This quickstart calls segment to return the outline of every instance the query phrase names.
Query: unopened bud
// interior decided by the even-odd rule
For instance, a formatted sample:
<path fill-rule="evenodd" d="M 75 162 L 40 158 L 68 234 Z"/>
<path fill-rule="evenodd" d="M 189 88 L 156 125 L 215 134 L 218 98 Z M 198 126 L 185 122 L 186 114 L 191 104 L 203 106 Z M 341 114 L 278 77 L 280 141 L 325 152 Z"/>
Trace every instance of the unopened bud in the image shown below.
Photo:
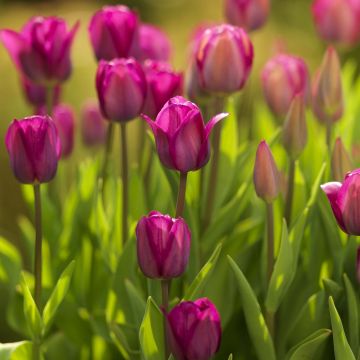
<path fill-rule="evenodd" d="M 353 169 L 352 162 L 349 155 L 344 146 L 341 140 L 341 138 L 337 138 L 334 147 L 331 160 L 331 164 L 333 180 L 336 181 L 342 182 L 346 174 Z"/>

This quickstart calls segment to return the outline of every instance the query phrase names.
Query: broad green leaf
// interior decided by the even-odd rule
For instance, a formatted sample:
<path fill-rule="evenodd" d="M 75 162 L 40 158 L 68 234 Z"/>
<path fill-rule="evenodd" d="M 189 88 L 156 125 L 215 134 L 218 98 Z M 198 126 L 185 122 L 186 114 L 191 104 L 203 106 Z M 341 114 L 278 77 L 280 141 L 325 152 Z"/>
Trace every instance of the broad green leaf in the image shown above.
<path fill-rule="evenodd" d="M 329 297 L 329 307 L 332 327 L 333 335 L 334 348 L 335 356 L 336 360 L 355 360 L 355 357 L 351 349 L 346 337 L 343 327 L 341 319 L 338 313 L 336 308 L 332 297 Z"/>
<path fill-rule="evenodd" d="M 343 288 L 336 282 L 330 279 L 324 278 L 326 279 L 322 279 L 323 284 L 328 296 L 332 296 L 335 300 L 336 299 L 342 294 L 343 290 Z"/>
<path fill-rule="evenodd" d="M 130 304 L 133 312 L 133 316 L 135 321 L 135 324 L 139 327 L 141 323 L 146 306 L 146 304 L 142 296 L 139 292 L 139 291 L 133 284 L 130 280 L 126 279 L 125 280 L 125 287 L 127 291 L 128 296 L 130 300 Z"/>
<path fill-rule="evenodd" d="M 32 349 L 32 343 L 28 341 L 18 341 L 20 342 L 8 343 L 0 344 L 0 360 L 18 360 L 31 359 Z"/>
<path fill-rule="evenodd" d="M 148 297 L 147 303 L 144 317 L 140 328 L 139 335 L 140 343 L 143 356 L 145 360 L 155 360 L 164 359 L 165 354 L 164 353 L 164 317 L 160 310 L 154 301 L 151 297 Z"/>
<path fill-rule="evenodd" d="M 67 293 L 71 280 L 72 275 L 74 270 L 75 262 L 76 261 L 72 261 L 63 272 L 60 277 L 51 295 L 44 308 L 43 313 L 43 318 L 44 328 L 43 330 L 44 334 L 49 330 L 58 308 L 62 302 Z"/>
<path fill-rule="evenodd" d="M 21 268 L 21 257 L 18 251 L 15 246 L 0 236 L 0 282 L 8 283 L 10 292 L 14 289 L 19 279 Z"/>
<path fill-rule="evenodd" d="M 185 300 L 194 300 L 200 296 L 202 290 L 205 286 L 211 275 L 215 267 L 220 254 L 222 245 L 218 244 L 213 253 L 207 262 L 200 271 L 189 287 L 184 295 Z"/>
<path fill-rule="evenodd" d="M 290 231 L 289 236 L 289 241 L 292 247 L 293 251 L 293 257 L 294 275 L 296 272 L 296 270 L 298 262 L 299 253 L 307 221 L 308 217 L 309 209 L 307 206 L 302 213 L 298 218 L 293 226 Z"/>
<path fill-rule="evenodd" d="M 310 208 L 313 206 L 317 198 L 317 196 L 319 192 L 320 186 L 326 167 L 326 163 L 323 163 L 321 167 L 317 177 L 313 185 L 311 190 L 311 194 L 307 204 L 307 207 Z"/>
<path fill-rule="evenodd" d="M 120 326 L 119 326 L 114 322 L 109 325 L 110 327 L 110 331 L 111 337 L 121 354 L 126 360 L 131 359 L 131 360 L 138 359 L 140 352 L 139 350 L 135 350 L 131 349 L 126 336 L 122 330 Z"/>
<path fill-rule="evenodd" d="M 261 311 L 260 306 L 252 289 L 241 270 L 230 256 L 228 256 L 229 263 L 236 277 L 240 293 L 241 300 L 248 329 L 252 341 L 259 360 L 275 360 L 276 358 L 273 342 Z"/>

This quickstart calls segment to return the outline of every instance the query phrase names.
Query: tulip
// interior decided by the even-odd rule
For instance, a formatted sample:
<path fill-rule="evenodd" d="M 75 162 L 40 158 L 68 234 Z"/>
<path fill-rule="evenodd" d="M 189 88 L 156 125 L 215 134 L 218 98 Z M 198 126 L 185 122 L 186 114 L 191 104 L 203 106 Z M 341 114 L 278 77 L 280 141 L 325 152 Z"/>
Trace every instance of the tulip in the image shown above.
<path fill-rule="evenodd" d="M 220 316 L 214 304 L 208 298 L 202 298 L 195 301 L 184 301 L 173 308 L 167 317 L 168 321 L 169 334 L 171 351 L 177 360 L 206 360 L 212 358 L 219 348 L 221 341 L 221 321 Z"/>
<path fill-rule="evenodd" d="M 310 90 L 309 74 L 308 69 L 304 61 L 300 58 L 291 55 L 281 54 L 274 57 L 268 61 L 262 71 L 261 77 L 264 94 L 269 107 L 276 116 L 285 116 L 289 109 L 292 100 L 297 94 L 302 93 L 306 102 L 308 102 Z"/>
<path fill-rule="evenodd" d="M 220 94 L 229 94 L 241 90 L 245 84 L 252 67 L 253 57 L 253 46 L 247 34 L 243 29 L 229 25 L 220 25 L 208 29 L 204 31 L 198 43 L 196 51 L 196 62 L 200 80 L 201 86 L 207 91 Z"/>
<path fill-rule="evenodd" d="M 0 38 L 4 45 L 7 49 L 13 61 L 22 74 L 35 83 L 48 86 L 60 83 L 68 79 L 71 73 L 70 49 L 76 32 L 79 26 L 77 22 L 69 32 L 65 20 L 55 17 L 42 17 L 38 16 L 33 18 L 23 27 L 22 31 L 18 33 L 11 30 L 2 30 L 0 33 Z"/>
<path fill-rule="evenodd" d="M 93 48 L 97 60 L 107 60 L 109 61 L 116 58 L 128 57 L 131 53 L 138 45 L 138 17 L 136 13 L 132 11 L 127 7 L 122 5 L 118 5 L 116 6 L 106 6 L 95 13 L 90 22 L 89 29 L 90 38 Z"/>
<path fill-rule="evenodd" d="M 359 41 L 360 37 L 360 4 L 358 0 L 315 0 L 312 5 L 312 12 L 316 28 L 320 36 L 325 40 L 332 42 L 338 42 L 349 45 L 353 44 Z"/>
<path fill-rule="evenodd" d="M 191 234 L 186 222 L 181 218 L 174 219 L 168 215 L 164 215 L 156 211 L 151 211 L 149 215 L 141 218 L 136 227 L 137 249 L 137 255 L 140 268 L 144 275 L 150 278 L 165 279 L 171 279 L 179 276 L 183 274 L 187 266 L 190 252 Z"/>
<path fill-rule="evenodd" d="M 19 182 L 26 184 L 32 184 L 49 182 L 55 176 L 61 147 L 56 127 L 50 117 L 46 116 L 33 116 L 22 119 L 21 121 L 15 120 L 11 123 L 7 131 L 5 141 L 7 150 L 9 154 L 11 166 L 15 176 Z"/>
<path fill-rule="evenodd" d="M 182 93 L 182 74 L 174 72 L 167 63 L 148 60 L 143 64 L 147 82 L 147 92 L 145 104 L 143 109 L 143 113 L 151 117 L 155 117 L 167 101 L 171 98 Z"/>
<path fill-rule="evenodd" d="M 208 162 L 210 154 L 209 136 L 215 124 L 228 115 L 223 113 L 217 115 L 210 120 L 205 127 L 200 110 L 198 106 L 180 96 L 169 99 L 157 116 L 155 122 L 145 115 L 142 115 L 153 131 L 156 142 L 158 154 L 163 165 L 171 169 L 177 170 L 183 173 L 196 170 L 204 166 Z"/>
<path fill-rule="evenodd" d="M 242 27 L 249 31 L 255 30 L 261 27 L 266 21 L 269 13 L 270 7 L 269 0 L 225 0 L 225 14 L 228 22 L 236 26 Z"/>
<path fill-rule="evenodd" d="M 348 173 L 342 183 L 340 182 L 330 182 L 322 185 L 321 187 L 327 196 L 336 219 L 341 229 L 346 233 L 350 235 L 360 235 L 360 219 L 358 215 L 359 214 L 360 196 L 360 169 L 358 169 Z"/>
<path fill-rule="evenodd" d="M 357 254 L 356 269 L 356 274 L 359 285 L 360 283 L 360 245 L 357 250 Z"/>
<path fill-rule="evenodd" d="M 146 93 L 146 79 L 143 71 L 140 65 L 134 59 L 130 58 L 128 59 L 116 59 L 110 62 L 100 61 L 96 77 L 96 85 L 100 106 L 104 117 L 110 121 L 125 122 L 133 119 L 139 115 L 143 107 Z"/>
<path fill-rule="evenodd" d="M 341 140 L 341 138 L 337 138 L 334 147 L 331 160 L 331 165 L 333 178 L 337 181 L 341 181 L 349 171 L 353 168 L 352 163 L 350 156 L 346 150 Z"/>
<path fill-rule="evenodd" d="M 84 144 L 90 147 L 96 145 L 105 143 L 106 139 L 106 123 L 102 115 L 97 102 L 93 101 L 88 101 L 83 105 L 81 113 L 81 129 L 82 137 Z"/>

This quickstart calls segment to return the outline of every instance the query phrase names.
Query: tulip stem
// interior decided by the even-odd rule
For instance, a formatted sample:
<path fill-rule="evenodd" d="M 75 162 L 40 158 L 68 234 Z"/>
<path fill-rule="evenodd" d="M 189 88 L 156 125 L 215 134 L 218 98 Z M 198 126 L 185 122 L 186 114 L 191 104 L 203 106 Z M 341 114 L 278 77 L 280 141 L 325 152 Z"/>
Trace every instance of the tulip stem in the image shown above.
<path fill-rule="evenodd" d="M 36 229 L 35 238 L 35 253 L 34 266 L 35 288 L 34 299 L 40 313 L 41 311 L 41 301 L 42 279 L 42 228 L 41 199 L 40 184 L 35 184 L 34 187 L 35 214 L 35 231 Z"/>
<path fill-rule="evenodd" d="M 331 147 L 332 129 L 332 124 L 328 121 L 326 124 L 326 143 L 328 151 L 329 156 L 331 159 Z"/>
<path fill-rule="evenodd" d="M 165 360 L 167 360 L 168 359 L 170 355 L 169 350 L 169 343 L 167 329 L 167 316 L 169 305 L 169 289 L 170 281 L 168 280 L 161 280 L 162 298 L 162 305 L 164 313 L 164 336 L 165 356 Z"/>
<path fill-rule="evenodd" d="M 47 115 L 52 116 L 53 105 L 54 99 L 54 90 L 52 86 L 48 86 L 46 90 L 46 109 Z"/>
<path fill-rule="evenodd" d="M 122 210 L 122 236 L 123 246 L 127 242 L 128 232 L 128 225 L 127 221 L 128 217 L 128 161 L 127 148 L 126 127 L 126 123 L 122 122 L 120 125 L 121 144 L 122 150 L 122 201 L 123 205 Z"/>
<path fill-rule="evenodd" d="M 285 211 L 284 216 L 288 227 L 290 227 L 291 217 L 293 199 L 294 191 L 295 170 L 295 162 L 294 160 L 290 158 L 289 171 L 288 180 L 288 184 L 286 198 Z"/>
<path fill-rule="evenodd" d="M 104 194 L 105 182 L 106 182 L 108 165 L 112 150 L 114 133 L 113 129 L 114 127 L 113 122 L 110 122 L 108 125 L 106 139 L 105 150 L 104 157 L 101 174 L 102 180 L 102 190 Z"/>
<path fill-rule="evenodd" d="M 187 178 L 187 172 L 181 172 L 180 175 L 180 179 L 178 193 L 177 201 L 176 205 L 176 209 L 175 218 L 182 217 L 185 203 L 186 188 Z"/>

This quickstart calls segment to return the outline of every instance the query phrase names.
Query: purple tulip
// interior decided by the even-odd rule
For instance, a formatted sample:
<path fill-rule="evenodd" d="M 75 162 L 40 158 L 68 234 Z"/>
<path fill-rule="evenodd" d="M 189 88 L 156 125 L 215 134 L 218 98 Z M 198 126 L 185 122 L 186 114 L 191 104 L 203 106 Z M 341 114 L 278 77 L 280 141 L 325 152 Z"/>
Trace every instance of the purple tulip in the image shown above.
<path fill-rule="evenodd" d="M 71 73 L 70 51 L 74 36 L 78 28 L 77 22 L 69 32 L 65 20 L 55 17 L 42 17 L 38 16 L 33 18 L 25 25 L 20 33 L 10 30 L 2 30 L 0 33 L 0 38 L 7 49 L 12 59 L 22 74 L 32 81 L 38 84 L 42 84 L 47 86 L 59 83 L 67 80 Z"/>
<path fill-rule="evenodd" d="M 84 104 L 82 108 L 81 125 L 81 129 L 82 137 L 84 144 L 88 146 L 92 146 L 99 145 L 105 143 L 106 139 L 106 123 L 102 115 L 97 102 L 95 101 L 89 101 Z"/>
<path fill-rule="evenodd" d="M 109 61 L 116 58 L 128 57 L 137 46 L 138 38 L 138 17 L 136 13 L 125 6 L 121 5 L 115 6 L 106 6 L 95 13 L 90 22 L 89 29 L 90 38 L 97 60 L 107 60 Z"/>
<path fill-rule="evenodd" d="M 150 278 L 165 279 L 171 279 L 179 276 L 183 274 L 187 266 L 190 252 L 191 234 L 186 222 L 182 218 L 174 219 L 169 216 L 153 210 L 149 215 L 141 218 L 136 227 L 137 247 L 137 254 L 139 266 L 145 276 Z"/>
<path fill-rule="evenodd" d="M 180 96 L 169 99 L 157 116 L 155 122 L 145 115 L 142 115 L 152 129 L 156 141 L 157 149 L 160 159 L 164 166 L 182 172 L 194 171 L 204 166 L 208 162 L 210 154 L 209 136 L 214 125 L 229 114 L 223 113 L 219 114 L 212 118 L 205 127 L 200 110 L 198 106 Z"/>
<path fill-rule="evenodd" d="M 100 106 L 103 114 L 105 118 L 112 121 L 125 122 L 133 119 L 139 115 L 143 107 L 145 99 L 147 85 L 145 75 L 140 65 L 134 59 L 130 58 L 128 59 L 116 59 L 110 62 L 100 61 L 96 77 L 96 85 Z"/>
<path fill-rule="evenodd" d="M 218 351 L 221 341 L 221 321 L 220 316 L 214 304 L 206 298 L 202 298 L 195 301 L 186 301 L 182 302 L 173 308 L 167 316 L 171 351 L 177 360 L 209 360 Z"/>
<path fill-rule="evenodd" d="M 225 0 L 225 14 L 228 22 L 236 26 L 242 27 L 249 31 L 255 30 L 261 27 L 266 21 L 269 13 L 270 7 L 269 0 Z"/>
<path fill-rule="evenodd" d="M 46 116 L 33 116 L 22 119 L 21 121 L 15 120 L 11 123 L 7 131 L 5 140 L 6 146 L 10 159 L 10 163 L 16 178 L 22 183 L 29 184 L 49 182 L 55 176 L 59 157 L 61 151 L 60 140 L 57 133 L 56 127 L 50 117 Z"/>
<path fill-rule="evenodd" d="M 305 103 L 309 103 L 310 89 L 310 84 L 308 68 L 302 59 L 288 54 L 281 54 L 274 57 L 267 62 L 261 74 L 262 84 L 265 97 L 268 104 L 273 113 L 279 116 L 285 116 L 289 110 L 291 102 L 297 94 L 303 94 Z"/>
<path fill-rule="evenodd" d="M 247 34 L 243 29 L 229 25 L 220 25 L 208 29 L 204 31 L 198 43 L 196 51 L 196 62 L 201 84 L 204 89 L 210 92 L 219 93 L 232 93 L 242 89 L 248 77 L 252 67 L 253 57 L 253 46 Z"/>
<path fill-rule="evenodd" d="M 155 117 L 167 101 L 171 98 L 182 93 L 183 78 L 181 73 L 175 73 L 167 63 L 156 61 L 146 60 L 143 67 L 145 72 L 147 83 L 147 93 L 144 107 L 142 112 L 151 117 Z"/>
<path fill-rule="evenodd" d="M 360 168 L 347 174 L 343 182 L 330 182 L 320 186 L 327 196 L 338 224 L 344 232 L 350 235 L 360 235 L 360 220 L 359 216 L 360 196 Z"/>
<path fill-rule="evenodd" d="M 61 157 L 64 158 L 68 157 L 72 153 L 74 142 L 74 130 L 75 124 L 74 115 L 73 111 L 70 106 L 62 104 L 56 106 L 53 111 L 52 117 L 55 124 L 57 128 L 60 140 L 61 146 Z"/>

